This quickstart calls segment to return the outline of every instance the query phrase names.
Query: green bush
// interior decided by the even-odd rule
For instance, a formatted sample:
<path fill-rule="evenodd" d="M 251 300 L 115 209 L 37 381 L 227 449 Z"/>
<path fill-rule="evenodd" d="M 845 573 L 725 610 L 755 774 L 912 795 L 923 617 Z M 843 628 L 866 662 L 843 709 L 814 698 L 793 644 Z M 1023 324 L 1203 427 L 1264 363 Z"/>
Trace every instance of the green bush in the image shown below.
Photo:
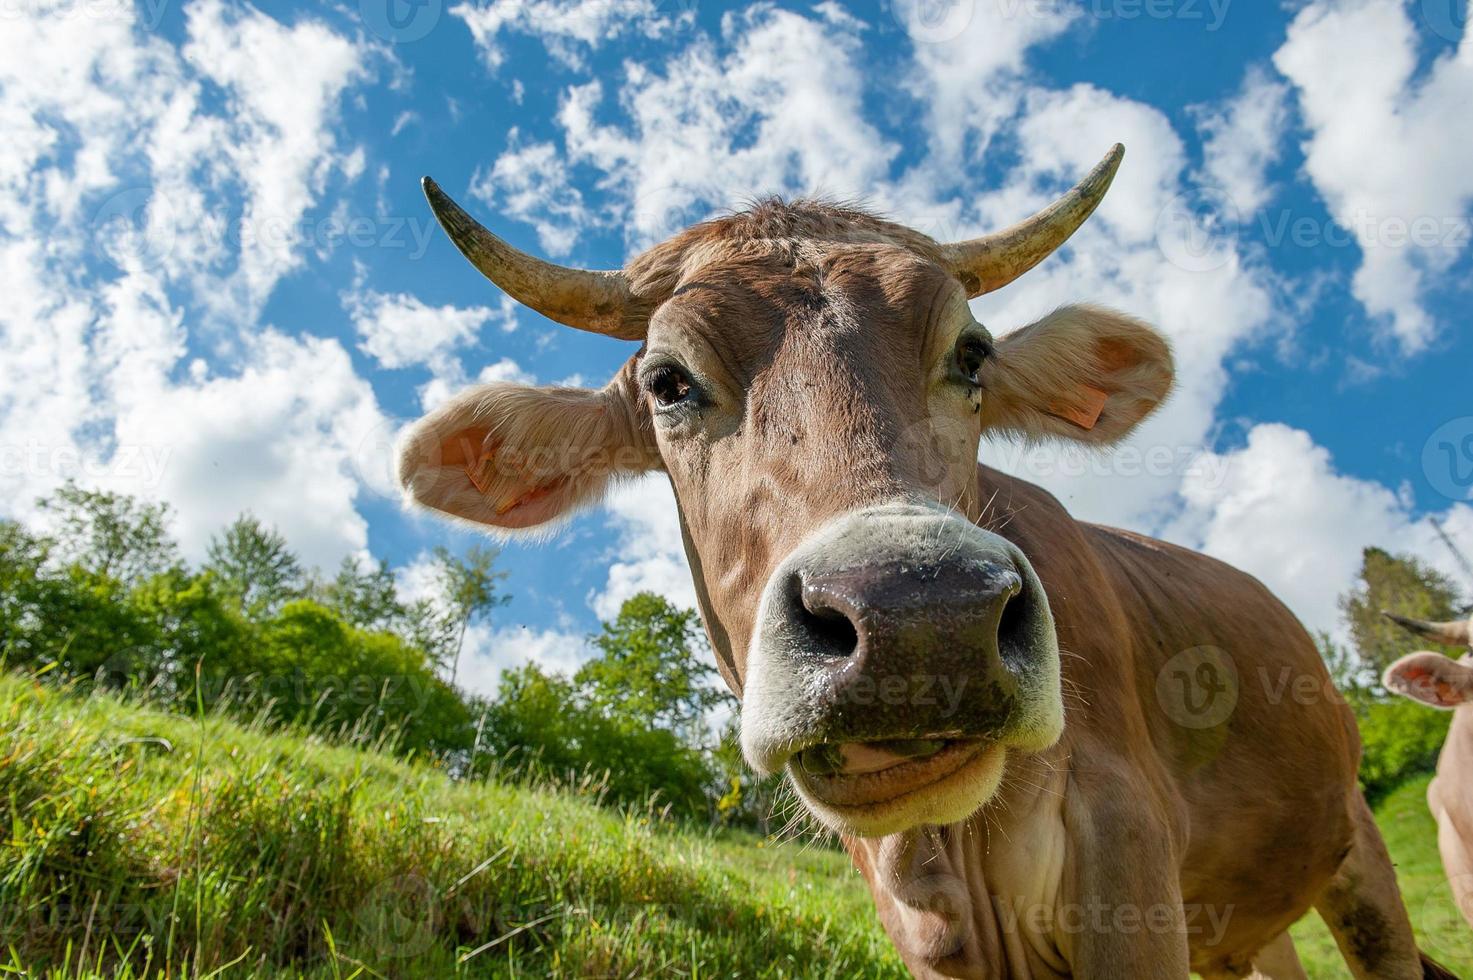
<path fill-rule="evenodd" d="M 1451 720 L 1451 712 L 1439 711 L 1409 700 L 1399 698 L 1386 701 L 1368 701 L 1357 707 L 1362 744 L 1360 779 L 1367 797 L 1374 803 L 1404 781 L 1416 775 L 1433 771 Z"/>

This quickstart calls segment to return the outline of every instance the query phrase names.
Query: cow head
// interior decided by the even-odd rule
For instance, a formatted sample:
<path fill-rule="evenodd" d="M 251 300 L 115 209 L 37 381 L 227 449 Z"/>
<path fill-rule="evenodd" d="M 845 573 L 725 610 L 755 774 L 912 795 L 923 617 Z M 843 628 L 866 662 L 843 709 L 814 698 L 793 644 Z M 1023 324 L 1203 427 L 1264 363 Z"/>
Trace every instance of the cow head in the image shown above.
<path fill-rule="evenodd" d="M 1473 652 L 1465 653 L 1458 661 L 1432 651 L 1419 651 L 1398 659 L 1385 670 L 1382 683 L 1388 690 L 1437 708 L 1454 709 L 1473 702 Z M 1450 646 L 1473 647 L 1473 619 L 1440 623 L 1422 621 L 1386 613 L 1388 618 L 1419 635 Z"/>
<path fill-rule="evenodd" d="M 828 204 L 772 202 L 692 227 L 613 273 L 563 269 L 520 253 L 481 227 L 427 179 L 426 192 L 442 224 L 464 255 L 510 295 L 560 323 L 644 344 L 601 391 L 495 384 L 469 390 L 413 426 L 400 446 L 399 477 L 412 501 L 476 525 L 508 530 L 539 527 L 599 498 L 613 479 L 655 469 L 669 474 L 701 608 L 723 678 L 742 698 L 742 745 L 749 763 L 761 772 L 786 771 L 813 813 L 839 831 L 868 835 L 964 819 L 997 790 L 1008 751 L 1050 747 L 1063 730 L 1059 656 L 1047 597 L 1027 557 L 1003 536 L 986 529 L 975 461 L 984 430 L 1105 444 L 1128 433 L 1166 394 L 1173 378 L 1169 349 L 1157 332 L 1130 318 L 1093 307 L 1067 307 L 1000 339 L 972 317 L 967 300 L 1011 281 L 1056 250 L 1096 207 L 1122 158 L 1118 145 L 1085 180 L 1054 205 L 1008 230 L 951 246 L 853 209 Z"/>

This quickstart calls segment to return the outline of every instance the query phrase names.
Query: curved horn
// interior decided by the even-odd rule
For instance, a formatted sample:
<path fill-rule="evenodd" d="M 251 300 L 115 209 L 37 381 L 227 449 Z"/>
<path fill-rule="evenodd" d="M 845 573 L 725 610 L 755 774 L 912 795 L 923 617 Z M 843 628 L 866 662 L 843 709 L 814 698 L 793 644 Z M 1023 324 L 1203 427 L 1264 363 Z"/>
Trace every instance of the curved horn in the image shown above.
<path fill-rule="evenodd" d="M 970 299 L 1006 285 L 1037 265 L 1060 247 L 1096 209 L 1110 185 L 1124 155 L 1124 146 L 1117 143 L 1097 166 L 1078 184 L 1056 202 L 1029 218 L 1006 229 L 979 238 L 942 246 L 949 268 L 968 290 Z"/>
<path fill-rule="evenodd" d="M 481 225 L 441 190 L 432 178 L 422 178 L 423 191 L 437 219 L 457 248 L 480 272 L 519 302 L 551 319 L 572 327 L 625 340 L 641 340 L 646 334 L 648 311 L 634 296 L 622 271 L 593 271 L 557 266 L 515 249 Z"/>
<path fill-rule="evenodd" d="M 1470 639 L 1470 621 L 1428 622 L 1398 615 L 1383 610 L 1382 615 L 1408 630 L 1443 644 L 1458 646 L 1468 646 L 1473 643 Z"/>

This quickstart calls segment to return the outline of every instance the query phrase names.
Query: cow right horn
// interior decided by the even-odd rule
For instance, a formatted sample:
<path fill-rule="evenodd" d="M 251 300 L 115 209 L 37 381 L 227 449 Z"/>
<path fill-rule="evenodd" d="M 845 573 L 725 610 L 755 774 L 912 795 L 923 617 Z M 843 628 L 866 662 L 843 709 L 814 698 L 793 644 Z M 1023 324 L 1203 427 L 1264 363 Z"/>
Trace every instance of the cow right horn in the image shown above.
<path fill-rule="evenodd" d="M 1116 144 L 1085 178 L 1055 202 L 1029 218 L 1010 227 L 982 237 L 942 246 L 945 264 L 973 298 L 1002 287 L 1022 275 L 1057 250 L 1097 208 L 1109 188 L 1124 155 L 1124 145 Z"/>
<path fill-rule="evenodd" d="M 423 190 L 436 217 L 459 251 L 484 275 L 519 302 L 553 320 L 571 327 L 626 340 L 642 340 L 646 333 L 650 308 L 635 297 L 626 276 L 620 270 L 595 271 L 559 266 L 519 251 L 486 229 L 443 192 L 432 178 L 422 179 Z"/>
<path fill-rule="evenodd" d="M 1383 616 L 1413 632 L 1443 644 L 1455 646 L 1470 646 L 1470 621 L 1429 622 L 1401 616 L 1383 610 Z"/>

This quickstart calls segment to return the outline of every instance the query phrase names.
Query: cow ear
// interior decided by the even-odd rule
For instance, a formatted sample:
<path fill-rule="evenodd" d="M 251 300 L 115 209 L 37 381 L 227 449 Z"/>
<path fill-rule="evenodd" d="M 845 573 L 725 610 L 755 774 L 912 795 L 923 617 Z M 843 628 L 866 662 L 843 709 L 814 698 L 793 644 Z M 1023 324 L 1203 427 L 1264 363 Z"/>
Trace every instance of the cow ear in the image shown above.
<path fill-rule="evenodd" d="M 1388 667 L 1383 677 L 1383 685 L 1389 690 L 1437 708 L 1451 709 L 1473 700 L 1473 666 L 1430 651 L 1420 651 L 1401 658 Z"/>
<path fill-rule="evenodd" d="M 987 359 L 981 373 L 983 422 L 990 429 L 1033 439 L 1057 437 L 1106 446 L 1124 437 L 1165 399 L 1173 385 L 1174 369 L 1169 343 L 1154 328 L 1126 315 L 1093 306 L 1067 306 L 997 341 L 994 356 Z"/>
<path fill-rule="evenodd" d="M 602 498 L 613 479 L 662 467 L 647 415 L 632 380 L 632 359 L 606 388 L 598 390 L 494 383 L 466 390 L 409 428 L 400 442 L 397 469 L 398 481 L 411 502 L 475 524 L 510 530 L 541 526 Z"/>

